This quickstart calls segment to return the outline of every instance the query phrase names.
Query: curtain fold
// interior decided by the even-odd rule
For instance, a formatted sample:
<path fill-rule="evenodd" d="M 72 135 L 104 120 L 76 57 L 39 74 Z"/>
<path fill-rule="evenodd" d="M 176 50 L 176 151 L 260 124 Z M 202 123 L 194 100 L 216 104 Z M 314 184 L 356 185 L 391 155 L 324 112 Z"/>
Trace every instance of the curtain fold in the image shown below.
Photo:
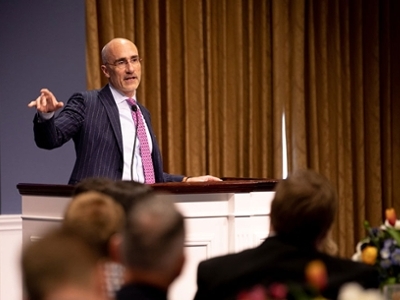
<path fill-rule="evenodd" d="M 374 226 L 381 225 L 385 208 L 393 206 L 399 210 L 394 194 L 399 194 L 399 186 L 390 181 L 392 175 L 398 177 L 398 153 L 394 147 L 398 141 L 399 127 L 392 123 L 391 112 L 399 107 L 398 94 L 390 94 L 390 83 L 400 79 L 397 74 L 389 73 L 390 66 L 395 66 L 388 62 L 388 58 L 393 57 L 398 46 L 400 39 L 389 33 L 394 28 L 398 28 L 397 21 L 391 12 L 395 11 L 399 12 L 399 5 L 394 1 L 383 2 L 354 0 L 354 1 L 306 1 L 304 19 L 305 25 L 304 88 L 306 92 L 299 98 L 291 97 L 286 105 L 289 165 L 290 170 L 307 167 L 318 171 L 328 177 L 337 189 L 339 197 L 339 211 L 334 228 L 334 237 L 339 246 L 340 254 L 349 257 L 354 251 L 356 242 L 366 234 L 362 224 L 366 219 Z M 295 5 L 294 1 L 289 1 L 289 11 Z M 289 55 L 294 57 L 297 52 L 294 48 Z M 294 35 L 287 38 L 294 40 Z"/>
<path fill-rule="evenodd" d="M 138 100 L 152 112 L 152 122 L 162 150 L 165 170 L 171 173 L 181 173 L 189 175 L 212 174 L 217 176 L 282 178 L 282 116 L 285 116 L 289 172 L 299 168 L 311 168 L 326 176 L 337 189 L 339 197 L 339 211 L 333 235 L 342 256 L 350 256 L 354 251 L 357 240 L 364 236 L 363 222 L 368 219 L 374 227 L 381 223 L 385 208 L 394 206 L 400 214 L 400 160 L 400 116 L 399 58 L 400 48 L 399 1 L 327 0 L 144 0 L 87 0 L 87 88 L 99 88 L 107 82 L 100 72 L 100 49 L 113 37 L 124 37 L 134 41 L 142 58 L 142 81 L 138 91 Z"/>

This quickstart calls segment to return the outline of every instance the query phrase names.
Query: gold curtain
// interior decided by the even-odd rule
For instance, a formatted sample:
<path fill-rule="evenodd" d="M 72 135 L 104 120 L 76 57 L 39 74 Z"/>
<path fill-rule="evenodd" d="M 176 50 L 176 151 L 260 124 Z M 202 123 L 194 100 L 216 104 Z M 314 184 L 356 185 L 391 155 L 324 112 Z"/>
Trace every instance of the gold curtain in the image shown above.
<path fill-rule="evenodd" d="M 138 99 L 152 112 L 152 121 L 162 149 L 165 169 L 169 172 L 196 175 L 210 173 L 218 176 L 282 178 L 282 114 L 285 113 L 289 171 L 301 168 L 311 168 L 327 176 L 336 187 L 339 195 L 339 212 L 333 233 L 342 255 L 350 256 L 354 251 L 356 241 L 364 235 L 363 220 L 369 220 L 374 226 L 382 222 L 384 208 L 394 206 L 400 213 L 400 185 L 396 184 L 400 178 L 400 115 L 399 58 L 400 48 L 399 1 L 349 0 L 127 0 L 86 0 L 87 12 L 87 62 L 88 88 L 99 88 L 107 82 L 100 72 L 100 51 L 102 46 L 114 37 L 125 37 L 135 42 L 143 59 L 141 85 L 138 91 Z"/>
<path fill-rule="evenodd" d="M 87 83 L 89 89 L 99 88 L 107 82 L 100 72 L 100 52 L 103 45 L 115 37 L 124 37 L 134 41 L 143 59 L 142 68 L 142 81 L 138 91 L 138 100 L 152 112 L 152 122 L 162 151 L 165 170 L 171 173 L 194 175 L 211 174 L 223 177 L 255 177 L 282 178 L 281 118 L 283 106 L 277 97 L 272 96 L 271 57 L 270 41 L 271 37 L 270 6 L 267 1 L 234 1 L 194 0 L 188 1 L 164 0 L 119 0 L 86 0 L 87 12 Z"/>
<path fill-rule="evenodd" d="M 288 70 L 295 74 L 302 73 L 298 78 L 289 77 L 289 85 L 299 87 L 293 94 L 286 98 L 285 112 L 287 123 L 289 166 L 290 170 L 307 167 L 314 169 L 327 176 L 337 188 L 339 197 L 339 211 L 333 234 L 342 255 L 349 256 L 354 252 L 356 242 L 366 235 L 362 224 L 366 219 L 374 226 L 380 225 L 383 219 L 385 207 L 394 207 L 400 212 L 399 194 L 400 188 L 397 183 L 400 178 L 399 131 L 400 95 L 398 85 L 399 79 L 399 44 L 400 40 L 398 15 L 400 8 L 398 1 L 322 1 L 304 1 L 304 6 L 297 1 L 287 1 L 287 6 L 289 19 L 288 23 L 293 33 L 297 30 L 304 40 L 296 44 L 300 38 L 288 35 L 292 48 L 287 48 L 286 53 L 293 61 Z M 274 5 L 281 5 L 280 1 L 273 1 Z M 304 60 L 298 64 L 296 58 Z"/>

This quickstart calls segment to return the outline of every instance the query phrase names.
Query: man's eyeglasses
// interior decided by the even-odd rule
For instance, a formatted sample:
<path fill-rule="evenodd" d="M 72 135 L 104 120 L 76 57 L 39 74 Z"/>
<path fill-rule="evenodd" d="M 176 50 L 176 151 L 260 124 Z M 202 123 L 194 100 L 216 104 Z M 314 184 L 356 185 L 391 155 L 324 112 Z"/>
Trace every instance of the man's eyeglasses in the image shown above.
<path fill-rule="evenodd" d="M 123 69 L 127 67 L 130 63 L 131 64 L 134 66 L 138 65 L 142 60 L 139 56 L 133 56 L 135 57 L 131 57 L 129 60 L 125 59 L 118 60 L 113 63 L 106 63 L 106 64 L 115 66 L 115 67 L 119 69 Z"/>

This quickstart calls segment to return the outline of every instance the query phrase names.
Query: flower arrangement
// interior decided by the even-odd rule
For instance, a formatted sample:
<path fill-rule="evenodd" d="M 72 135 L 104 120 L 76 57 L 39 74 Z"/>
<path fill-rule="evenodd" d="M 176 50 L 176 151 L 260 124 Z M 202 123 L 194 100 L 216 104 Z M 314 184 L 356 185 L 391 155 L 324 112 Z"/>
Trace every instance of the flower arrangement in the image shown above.
<path fill-rule="evenodd" d="M 267 287 L 261 284 L 254 286 L 250 289 L 241 291 L 237 296 L 235 300 L 328 300 L 321 295 L 321 293 L 327 285 L 328 280 L 328 276 L 326 268 L 323 262 L 319 260 L 313 260 L 305 267 L 305 285 L 302 285 L 291 283 L 284 284 L 280 283 L 273 283 Z M 337 300 L 384 300 L 383 296 L 378 290 L 370 289 L 366 290 L 356 283 L 348 283 L 341 287 Z"/>
<path fill-rule="evenodd" d="M 360 261 L 374 266 L 378 269 L 380 277 L 381 287 L 390 284 L 400 283 L 400 220 L 397 220 L 395 209 L 391 208 L 385 211 L 386 219 L 384 224 L 379 227 L 371 227 L 369 223 L 365 221 L 364 225 L 367 232 L 367 237 L 360 241 L 357 246 L 357 252 L 353 255 L 352 259 L 356 261 Z"/>

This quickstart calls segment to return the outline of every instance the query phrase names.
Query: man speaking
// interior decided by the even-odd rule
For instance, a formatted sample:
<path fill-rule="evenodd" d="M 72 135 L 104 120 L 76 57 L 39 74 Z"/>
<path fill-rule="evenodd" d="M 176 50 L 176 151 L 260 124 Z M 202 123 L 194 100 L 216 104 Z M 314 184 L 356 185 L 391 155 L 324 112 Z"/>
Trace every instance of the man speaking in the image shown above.
<path fill-rule="evenodd" d="M 85 178 L 92 177 L 105 177 L 113 179 L 132 180 L 143 183 L 193 181 L 219 181 L 220 179 L 210 175 L 195 177 L 188 177 L 170 174 L 163 172 L 162 157 L 151 125 L 150 112 L 136 100 L 136 91 L 141 81 L 141 61 L 137 48 L 131 41 L 121 38 L 115 38 L 105 45 L 101 52 L 102 60 L 101 70 L 108 79 L 108 84 L 101 89 L 82 92 L 73 94 L 62 111 L 56 117 L 54 112 L 65 106 L 47 89 L 42 89 L 39 97 L 29 103 L 28 107 L 36 107 L 37 111 L 34 120 L 34 131 L 35 141 L 38 147 L 46 149 L 53 149 L 61 146 L 72 138 L 75 145 L 76 161 L 68 184 L 75 184 Z"/>

